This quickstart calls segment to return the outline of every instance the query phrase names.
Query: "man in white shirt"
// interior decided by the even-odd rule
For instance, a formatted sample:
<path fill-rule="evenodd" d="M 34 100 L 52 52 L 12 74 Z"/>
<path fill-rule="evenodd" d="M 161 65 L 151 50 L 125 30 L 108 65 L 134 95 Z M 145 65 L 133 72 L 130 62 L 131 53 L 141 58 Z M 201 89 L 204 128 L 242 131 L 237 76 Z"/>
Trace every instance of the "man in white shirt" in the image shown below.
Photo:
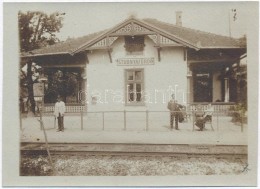
<path fill-rule="evenodd" d="M 63 124 L 65 111 L 66 107 L 65 109 L 65 103 L 62 101 L 60 96 L 58 96 L 57 101 L 55 104 L 54 116 L 58 119 L 58 128 L 57 132 L 62 131 L 63 133 L 64 129 L 64 125 Z"/>

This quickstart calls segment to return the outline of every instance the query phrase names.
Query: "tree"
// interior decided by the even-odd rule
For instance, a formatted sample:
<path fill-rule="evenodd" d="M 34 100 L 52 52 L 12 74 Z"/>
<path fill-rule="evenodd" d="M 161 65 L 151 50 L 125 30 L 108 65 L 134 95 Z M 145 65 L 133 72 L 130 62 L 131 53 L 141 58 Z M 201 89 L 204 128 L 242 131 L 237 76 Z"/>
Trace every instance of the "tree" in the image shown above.
<path fill-rule="evenodd" d="M 51 45 L 59 41 L 55 34 L 61 30 L 59 29 L 63 26 L 62 24 L 63 18 L 62 16 L 66 13 L 60 13 L 56 12 L 49 15 L 42 12 L 37 11 L 33 12 L 29 11 L 25 13 L 19 11 L 18 16 L 18 21 L 20 45 L 20 52 L 26 52 L 49 45 Z M 29 58 L 27 61 L 27 68 L 26 81 L 28 92 L 28 99 L 31 105 L 31 111 L 35 114 L 35 102 L 34 98 L 33 87 L 34 81 L 32 80 L 33 76 L 32 67 L 33 59 Z"/>
<path fill-rule="evenodd" d="M 50 103 L 54 103 L 58 95 L 60 95 L 66 103 L 66 98 L 69 96 L 75 96 L 77 92 L 77 87 L 79 78 L 80 78 L 79 74 L 70 70 L 65 70 L 59 69 L 57 70 L 52 70 L 55 72 L 50 73 L 48 76 L 49 80 L 48 87 L 45 93 L 45 102 Z"/>
<path fill-rule="evenodd" d="M 36 63 L 28 63 L 23 67 L 21 68 L 20 73 L 20 95 L 21 97 L 25 95 L 25 88 L 27 89 L 26 92 L 27 96 L 30 101 L 30 106 L 29 105 L 29 101 L 27 101 L 27 106 L 31 107 L 34 107 L 34 109 L 32 109 L 32 112 L 35 113 L 35 104 L 33 90 L 33 84 L 38 82 L 42 66 L 36 65 Z M 33 61 L 28 61 L 31 62 Z M 32 100 L 29 99 L 34 99 Z"/>
<path fill-rule="evenodd" d="M 19 11 L 18 16 L 19 29 L 20 45 L 20 51 L 23 52 L 31 51 L 31 50 L 54 44 L 60 40 L 56 37 L 55 33 L 59 32 L 63 25 L 62 23 L 63 19 L 62 15 L 65 15 L 65 13 L 60 13 L 56 12 L 49 15 L 46 14 L 42 12 L 36 11 L 38 12 L 31 12 L 29 11 L 26 13 Z"/>

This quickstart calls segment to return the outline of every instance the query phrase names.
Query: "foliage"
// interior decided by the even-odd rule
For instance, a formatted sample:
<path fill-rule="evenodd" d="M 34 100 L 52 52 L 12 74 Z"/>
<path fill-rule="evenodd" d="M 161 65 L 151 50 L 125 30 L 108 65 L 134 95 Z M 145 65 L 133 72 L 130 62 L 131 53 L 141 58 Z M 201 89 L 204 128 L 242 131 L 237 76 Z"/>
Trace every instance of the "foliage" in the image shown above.
<path fill-rule="evenodd" d="M 19 37 L 20 43 L 20 52 L 27 52 L 39 48 L 49 45 L 51 45 L 59 41 L 55 34 L 57 32 L 59 32 L 62 26 L 62 22 L 64 13 L 62 14 L 56 12 L 49 15 L 45 13 L 37 11 L 32 11 L 34 12 L 29 11 L 25 13 L 19 11 L 18 16 Z M 28 100 L 30 103 L 30 110 L 35 114 L 35 104 L 33 88 L 33 84 L 38 81 L 34 74 L 37 74 L 37 71 L 33 71 L 33 59 L 28 59 L 26 63 L 27 65 L 27 74 L 22 73 L 20 82 L 22 86 L 27 86 Z M 22 88 L 20 91 L 24 91 Z"/>
<path fill-rule="evenodd" d="M 242 123 L 246 122 L 246 111 L 247 111 L 245 106 L 241 103 L 238 104 L 230 108 L 232 118 L 232 122 L 244 122 Z"/>
<path fill-rule="evenodd" d="M 48 88 L 45 93 L 45 99 L 44 99 L 46 103 L 55 103 L 56 100 L 58 95 L 62 96 L 64 101 L 66 102 L 66 97 L 71 96 L 75 96 L 78 82 L 79 75 L 76 73 L 72 72 L 68 70 L 66 71 L 56 70 L 55 72 L 50 75 L 49 76 L 49 81 Z"/>
<path fill-rule="evenodd" d="M 219 77 L 224 78 L 229 78 L 230 83 L 232 83 L 236 85 L 235 90 L 236 88 L 237 97 L 236 101 L 240 103 L 243 108 L 247 109 L 247 65 L 240 65 L 239 67 L 237 66 L 229 67 L 228 70 L 226 70 L 224 74 Z M 231 86 L 229 87 L 233 87 L 235 86 Z"/>
<path fill-rule="evenodd" d="M 30 100 L 31 101 L 27 100 L 27 104 L 28 108 L 31 108 L 31 110 L 34 114 L 35 112 L 35 102 L 33 96 L 34 96 L 33 91 L 33 84 L 38 82 L 39 77 L 42 70 L 42 67 L 37 65 L 36 63 L 27 63 L 20 71 L 20 102 L 21 100 L 20 109 L 22 113 L 24 111 L 23 102 L 22 104 L 23 98 L 28 96 L 28 99 L 32 99 Z"/>
<path fill-rule="evenodd" d="M 20 47 L 20 51 L 23 52 L 29 51 L 35 49 L 49 45 L 51 45 L 59 41 L 60 40 L 56 37 L 55 33 L 60 31 L 60 29 L 62 26 L 62 22 L 64 13 L 62 14 L 56 12 L 49 15 L 45 13 L 37 11 L 33 12 L 29 11 L 25 13 L 19 11 L 18 15 L 19 23 L 19 27 Z"/>
<path fill-rule="evenodd" d="M 48 157 L 40 156 L 36 156 L 28 157 L 22 156 L 20 164 L 20 175 L 23 176 L 48 176 L 52 175 L 53 170 L 52 169 L 47 158 Z"/>

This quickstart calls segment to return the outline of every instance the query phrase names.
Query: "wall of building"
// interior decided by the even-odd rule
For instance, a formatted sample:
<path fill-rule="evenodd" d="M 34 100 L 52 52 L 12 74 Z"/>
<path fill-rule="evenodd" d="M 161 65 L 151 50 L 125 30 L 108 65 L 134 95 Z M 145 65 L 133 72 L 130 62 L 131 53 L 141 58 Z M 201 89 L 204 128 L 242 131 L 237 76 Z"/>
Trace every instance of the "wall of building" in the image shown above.
<path fill-rule="evenodd" d="M 125 110 L 130 111 L 139 110 L 143 111 L 148 110 L 167 110 L 167 103 L 172 93 L 174 92 L 179 103 L 184 104 L 186 103 L 187 80 L 186 76 L 187 72 L 187 65 L 184 59 L 183 48 L 179 47 L 173 48 L 163 48 L 161 51 L 161 60 L 159 63 L 158 60 L 157 50 L 154 46 L 154 42 L 150 38 L 146 37 L 144 51 L 143 55 L 127 55 L 124 46 L 124 38 L 120 37 L 112 44 L 112 63 L 110 63 L 108 52 L 104 50 L 95 50 L 88 54 L 89 62 L 87 66 L 87 87 L 88 111 L 121 111 Z M 125 69 L 132 69 L 135 68 L 144 68 L 144 88 L 146 96 L 146 101 L 144 106 L 130 106 L 125 104 Z M 118 65 L 116 60 L 121 58 L 154 58 L 155 62 L 155 65 L 129 66 L 122 66 Z"/>

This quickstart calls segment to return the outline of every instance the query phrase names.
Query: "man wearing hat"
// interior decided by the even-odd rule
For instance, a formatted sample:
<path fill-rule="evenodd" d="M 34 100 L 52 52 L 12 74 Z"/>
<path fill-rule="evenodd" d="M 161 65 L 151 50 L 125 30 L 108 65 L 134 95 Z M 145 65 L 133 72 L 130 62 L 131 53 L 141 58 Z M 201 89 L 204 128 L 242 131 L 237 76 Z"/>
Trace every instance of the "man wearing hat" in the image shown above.
<path fill-rule="evenodd" d="M 173 128 L 173 123 L 175 119 L 175 129 L 178 130 L 179 130 L 178 126 L 179 118 L 179 114 L 181 113 L 180 111 L 183 106 L 177 103 L 177 100 L 175 100 L 175 96 L 176 95 L 172 94 L 172 99 L 168 102 L 168 106 L 167 107 L 170 111 L 170 125 L 172 130 Z"/>
<path fill-rule="evenodd" d="M 58 119 L 58 127 L 57 132 L 62 131 L 63 133 L 64 129 L 64 120 L 65 108 L 66 110 L 65 105 L 65 103 L 61 100 L 61 96 L 58 96 L 57 101 L 55 104 L 54 116 Z"/>

